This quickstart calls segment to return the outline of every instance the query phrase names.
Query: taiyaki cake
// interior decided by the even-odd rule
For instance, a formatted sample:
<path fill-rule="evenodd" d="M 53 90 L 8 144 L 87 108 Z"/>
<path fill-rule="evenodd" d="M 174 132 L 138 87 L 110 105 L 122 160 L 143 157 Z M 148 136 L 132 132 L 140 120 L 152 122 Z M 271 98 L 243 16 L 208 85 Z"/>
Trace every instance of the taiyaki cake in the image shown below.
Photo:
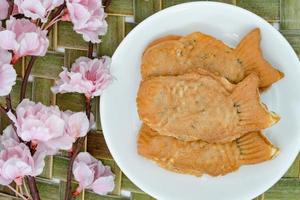
<path fill-rule="evenodd" d="M 273 158 L 278 153 L 278 149 L 272 145 L 270 141 L 259 132 L 251 132 L 246 134 L 240 138 L 233 141 L 222 144 L 211 144 L 200 140 L 196 141 L 182 141 L 172 137 L 160 135 L 146 125 L 142 125 L 138 138 L 138 153 L 147 158 L 154 161 L 162 167 L 171 171 L 199 176 L 206 174 L 213 176 L 223 175 L 236 170 L 242 165 L 254 164 L 269 160 Z"/>
<path fill-rule="evenodd" d="M 217 75 L 224 77 L 232 83 L 237 83 L 243 80 L 248 75 L 254 71 L 259 77 L 259 87 L 262 88 L 269 86 L 283 77 L 283 73 L 271 66 L 264 58 L 260 46 L 261 37 L 259 28 L 253 30 L 244 37 L 235 49 L 229 47 L 222 42 L 213 37 L 199 32 L 195 32 L 183 37 L 173 35 L 161 38 L 150 44 L 142 56 L 142 64 L 141 69 L 142 79 L 147 79 L 154 76 L 169 75 L 176 75 L 183 74 L 192 69 L 199 68 L 199 67 L 207 70 Z"/>
<path fill-rule="evenodd" d="M 236 85 L 232 84 L 225 79 L 199 68 L 193 72 L 182 75 L 174 76 L 166 76 L 156 77 L 143 81 L 140 86 L 137 97 L 137 101 L 138 113 L 141 120 L 161 135 L 172 136 L 185 141 L 202 140 L 209 143 L 223 143 L 231 141 L 249 132 L 257 131 L 271 126 L 279 120 L 279 116 L 272 112 L 268 111 L 265 105 L 261 103 L 258 90 L 259 80 L 257 74 L 250 74 L 242 81 Z"/>

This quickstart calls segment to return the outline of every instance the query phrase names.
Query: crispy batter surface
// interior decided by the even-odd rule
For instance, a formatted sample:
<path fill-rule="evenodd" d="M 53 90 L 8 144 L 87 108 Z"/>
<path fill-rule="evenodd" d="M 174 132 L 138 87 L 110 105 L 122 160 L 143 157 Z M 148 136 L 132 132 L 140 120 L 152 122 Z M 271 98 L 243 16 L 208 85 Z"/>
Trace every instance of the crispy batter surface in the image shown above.
<path fill-rule="evenodd" d="M 253 72 L 257 73 L 260 79 L 259 87 L 267 87 L 283 77 L 283 73 L 282 73 L 271 66 L 263 57 L 260 47 L 260 42 L 261 38 L 259 29 L 254 29 L 246 36 L 242 40 L 235 50 L 229 47 L 222 42 L 208 35 L 199 32 L 195 32 L 184 37 L 174 36 L 167 36 L 154 41 L 146 50 L 142 58 L 142 64 L 141 71 L 143 80 L 153 76 L 168 75 L 176 75 L 186 73 L 189 69 L 202 68 L 226 78 L 233 83 L 238 83 L 249 74 Z"/>
<path fill-rule="evenodd" d="M 190 174 L 200 176 L 203 174 L 208 174 L 214 176 L 223 175 L 236 170 L 242 165 L 259 163 L 273 158 L 278 153 L 278 149 L 271 144 L 260 132 L 251 132 L 236 140 L 222 144 L 210 144 L 200 140 L 190 142 L 182 141 L 172 137 L 166 136 L 162 136 L 144 124 L 141 129 L 138 138 L 138 153 L 147 158 L 154 161 L 162 167 L 166 169 L 180 173 Z"/>
<path fill-rule="evenodd" d="M 222 143 L 231 141 L 249 132 L 259 130 L 270 126 L 278 121 L 279 117 L 273 113 L 269 112 L 263 104 L 261 104 L 258 91 L 258 77 L 254 74 L 249 75 L 248 77 L 236 86 L 230 83 L 223 78 L 215 76 L 210 73 L 203 70 L 197 70 L 196 72 L 175 76 L 154 77 L 141 83 L 137 98 L 138 112 L 141 120 L 153 129 L 163 135 L 175 137 L 182 140 L 190 141 L 199 139 L 211 143 L 221 142 Z"/>

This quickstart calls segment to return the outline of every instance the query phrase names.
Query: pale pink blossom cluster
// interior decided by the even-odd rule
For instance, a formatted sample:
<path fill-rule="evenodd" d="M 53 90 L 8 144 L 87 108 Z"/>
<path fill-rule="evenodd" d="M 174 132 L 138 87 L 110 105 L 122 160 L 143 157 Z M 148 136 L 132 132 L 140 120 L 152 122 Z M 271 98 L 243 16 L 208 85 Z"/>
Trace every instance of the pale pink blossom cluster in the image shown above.
<path fill-rule="evenodd" d="M 9 5 L 7 1 L 8 0 L 0 0 L 0 20 L 2 20 L 6 18 L 7 18 L 8 13 Z"/>
<path fill-rule="evenodd" d="M 91 127 L 94 123 L 93 118 L 89 121 L 85 113 L 81 112 L 76 113 L 69 111 L 61 112 L 57 106 L 46 106 L 40 103 L 35 103 L 25 98 L 17 107 L 15 116 L 12 112 L 8 113 L 9 118 L 13 121 L 16 131 L 11 125 L 6 128 L 2 136 L 0 136 L 0 184 L 5 185 L 9 184 L 14 181 L 20 185 L 25 176 L 37 176 L 42 172 L 44 165 L 44 159 L 46 155 L 54 155 L 59 149 L 70 150 L 77 138 L 86 136 Z M 79 186 L 75 192 L 80 193 L 82 189 L 92 189 L 95 193 L 104 194 L 113 190 L 114 186 L 114 176 L 109 167 L 103 166 L 101 162 L 97 160 L 87 153 L 81 153 L 77 156 L 73 168 L 74 177 L 79 182 Z M 32 155 L 29 148 L 24 143 L 20 143 L 20 139 L 26 142 L 30 142 L 32 147 L 35 149 L 35 153 Z"/>
<path fill-rule="evenodd" d="M 47 15 L 49 11 L 51 11 L 57 7 L 64 3 L 64 0 L 15 0 L 14 2 L 18 9 L 18 12 L 25 15 L 25 16 L 30 18 L 34 20 L 41 19 L 42 22 L 46 22 L 47 20 Z"/>
<path fill-rule="evenodd" d="M 93 43 L 100 43 L 101 41 L 99 38 L 99 36 L 105 35 L 107 31 L 107 23 L 105 19 L 107 15 L 104 11 L 101 0 L 66 0 L 67 4 L 67 9 L 68 17 L 65 17 L 70 19 L 73 24 L 73 28 L 77 33 L 82 34 L 85 41 L 90 41 Z"/>
<path fill-rule="evenodd" d="M 44 161 L 45 156 L 46 156 L 44 152 L 37 152 L 32 156 L 29 148 L 24 143 L 20 143 L 19 139 L 17 138 L 12 126 L 8 126 L 3 132 L 3 134 L 0 138 L 0 184 L 4 185 L 8 185 L 14 181 L 17 185 L 21 185 L 23 181 L 22 181 L 25 176 L 36 176 L 42 173 L 43 168 L 45 164 Z"/>
<path fill-rule="evenodd" d="M 12 58 L 11 53 L 6 50 L 5 50 L 0 47 L 0 96 L 5 96 L 9 94 L 11 90 L 13 85 L 15 84 L 16 78 L 16 73 L 13 67 L 10 63 Z"/>
<path fill-rule="evenodd" d="M 74 162 L 73 169 L 73 174 L 75 178 L 76 182 L 77 180 L 79 184 L 79 186 L 76 190 L 77 194 L 81 192 L 84 189 L 92 189 L 95 193 L 103 195 L 108 193 L 112 191 L 114 187 L 114 176 L 111 171 L 110 167 L 106 166 L 102 166 L 104 165 L 99 161 L 86 152 L 81 152 L 83 153 L 78 154 Z"/>
<path fill-rule="evenodd" d="M 47 30 L 42 30 L 29 20 L 27 19 L 17 19 L 11 16 L 10 19 L 6 21 L 6 29 L 0 31 L 0 47 L 6 50 L 11 50 L 14 54 L 13 58 L 13 62 L 19 58 L 23 56 L 29 55 L 36 56 L 45 56 L 46 52 L 49 45 L 49 41 L 47 37 Z"/>
<path fill-rule="evenodd" d="M 99 37 L 107 32 L 106 14 L 103 9 L 101 0 L 16 0 L 12 1 L 0 0 L 0 97 L 9 95 L 16 81 L 17 74 L 13 66 L 22 56 L 44 56 L 49 46 L 49 41 L 47 37 L 48 31 L 56 23 L 61 20 L 70 20 L 73 24 L 73 30 L 83 35 L 84 40 L 94 43 L 100 43 Z M 19 186 L 24 183 L 23 179 L 27 176 L 37 176 L 41 174 L 45 164 L 44 160 L 46 156 L 55 154 L 60 150 L 66 150 L 72 152 L 73 144 L 80 138 L 85 137 L 94 124 L 94 117 L 91 113 L 88 118 L 85 112 L 62 111 L 56 106 L 46 106 L 41 103 L 36 103 L 28 99 L 23 99 L 15 109 L 11 109 L 9 96 L 6 107 L 1 105 L 1 112 L 6 113 L 12 123 L 7 127 L 0 136 L 0 184 L 8 185 L 14 182 Z M 102 94 L 103 90 L 113 81 L 110 72 L 110 57 L 105 57 L 92 59 L 80 56 L 72 66 L 70 71 L 64 68 L 57 83 L 51 90 L 56 93 L 76 92 L 85 94 L 87 100 Z M 80 185 L 75 192 L 79 193 L 84 189 L 90 189 L 99 194 L 106 194 L 114 189 L 114 176 L 110 169 L 88 153 L 81 153 L 76 157 L 73 167 L 73 175 Z M 3 21 L 5 25 L 1 26 Z M 21 195 L 16 191 L 21 198 Z"/>
<path fill-rule="evenodd" d="M 65 68 L 63 70 L 59 75 L 60 79 L 56 82 L 56 86 L 52 87 L 52 91 L 55 93 L 63 93 L 72 92 L 83 93 L 88 98 L 90 98 L 101 95 L 104 89 L 106 89 L 112 81 L 112 76 L 109 69 L 110 63 L 110 58 L 106 56 L 100 59 L 91 59 L 84 57 L 78 58 L 72 66 L 70 72 Z"/>
<path fill-rule="evenodd" d="M 86 115 L 82 112 L 74 113 L 70 111 L 63 112 L 59 110 L 58 106 L 50 106 L 48 107 L 40 103 L 35 103 L 25 98 L 16 108 L 16 116 L 10 112 L 7 114 L 14 123 L 18 136 L 24 141 L 28 142 L 30 141 L 33 146 L 36 146 L 38 151 L 45 151 L 49 155 L 54 155 L 59 149 L 68 150 L 72 149 L 72 145 L 78 137 L 84 137 L 90 129 L 90 123 Z"/>

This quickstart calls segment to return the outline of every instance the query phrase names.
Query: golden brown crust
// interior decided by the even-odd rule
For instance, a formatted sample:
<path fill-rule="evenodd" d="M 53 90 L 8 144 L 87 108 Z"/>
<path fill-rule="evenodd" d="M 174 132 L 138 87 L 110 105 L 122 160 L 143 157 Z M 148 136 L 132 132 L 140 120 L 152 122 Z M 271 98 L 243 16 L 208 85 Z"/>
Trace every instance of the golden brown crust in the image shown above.
<path fill-rule="evenodd" d="M 153 41 L 146 47 L 145 51 L 147 51 L 149 48 L 154 46 L 158 44 L 166 41 L 178 40 L 182 37 L 181 36 L 175 35 L 168 35 L 157 39 Z"/>
<path fill-rule="evenodd" d="M 263 58 L 263 55 L 260 46 L 261 37 L 259 28 L 256 28 L 249 32 L 241 41 L 235 50 L 235 53 L 236 57 L 240 58 L 240 62 L 243 62 L 243 66 L 245 71 L 245 75 L 247 75 L 253 72 L 257 73 L 260 79 L 260 87 L 263 88 L 269 87 L 271 84 L 279 80 L 284 77 L 284 74 L 280 71 L 272 67 L 268 61 Z"/>
<path fill-rule="evenodd" d="M 200 140 L 191 142 L 186 142 L 167 136 L 162 136 L 144 124 L 143 123 L 138 138 L 138 153 L 143 156 L 154 161 L 162 167 L 175 172 L 195 175 L 200 176 L 203 174 L 208 174 L 214 176 L 223 175 L 236 170 L 242 165 L 259 163 L 271 159 L 276 155 L 277 149 L 259 132 L 250 133 L 237 140 L 223 144 L 210 144 Z"/>
<path fill-rule="evenodd" d="M 157 42 L 145 51 L 142 60 L 142 64 L 141 71 L 143 80 L 154 76 L 167 75 L 175 75 L 182 74 L 191 69 L 202 68 L 210 71 L 216 74 L 226 78 L 233 83 L 239 83 L 244 77 L 252 72 L 256 72 L 259 76 L 260 80 L 260 87 L 267 87 L 281 78 L 284 74 L 273 68 L 263 57 L 260 48 L 260 35 L 254 34 L 253 31 L 243 39 L 236 50 L 229 47 L 222 42 L 208 35 L 198 32 L 193 33 L 179 39 L 169 40 L 162 39 L 164 42 Z M 256 56 L 249 56 L 249 53 L 245 55 L 246 50 Z M 246 46 L 253 43 L 255 43 L 255 45 Z M 258 31 L 255 28 L 254 33 Z"/>
<path fill-rule="evenodd" d="M 221 77 L 217 77 L 203 70 L 197 70 L 196 72 L 175 76 L 156 77 L 142 82 L 138 91 L 137 102 L 138 112 L 141 120 L 153 129 L 163 135 L 175 137 L 182 140 L 190 141 L 199 139 L 211 143 L 222 143 L 234 140 L 239 137 L 248 132 L 255 131 L 271 126 L 278 121 L 277 116 L 270 112 L 261 104 L 257 90 L 258 84 L 258 77 L 254 74 L 250 75 L 243 81 L 236 86 L 233 85 Z"/>

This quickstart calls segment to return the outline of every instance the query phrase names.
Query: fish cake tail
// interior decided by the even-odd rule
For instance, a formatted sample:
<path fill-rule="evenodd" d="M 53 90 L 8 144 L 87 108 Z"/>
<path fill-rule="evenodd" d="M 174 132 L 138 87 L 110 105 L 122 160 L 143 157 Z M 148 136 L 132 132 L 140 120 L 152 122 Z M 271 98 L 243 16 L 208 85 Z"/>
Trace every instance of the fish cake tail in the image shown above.
<path fill-rule="evenodd" d="M 246 74 L 250 74 L 252 72 L 256 72 L 258 75 L 260 80 L 259 87 L 261 88 L 265 88 L 284 77 L 284 74 L 280 71 L 274 68 L 264 59 L 260 46 L 261 37 L 259 28 L 256 28 L 246 35 L 241 41 L 235 50 L 235 52 L 239 60 L 238 60 L 244 68 L 246 73 Z"/>
<path fill-rule="evenodd" d="M 241 133 L 245 133 L 253 131 L 257 131 L 271 126 L 278 122 L 280 118 L 277 114 L 268 110 L 266 106 L 260 100 L 260 96 L 258 88 L 259 83 L 259 79 L 256 74 L 252 73 L 246 77 L 243 81 L 236 85 L 236 87 L 233 92 L 231 96 L 233 100 L 234 104 L 233 106 L 235 107 L 239 117 L 239 121 L 237 125 L 238 129 Z"/>
<path fill-rule="evenodd" d="M 272 144 L 261 132 L 257 131 L 258 132 L 252 132 L 248 133 L 235 141 L 240 153 L 239 158 L 240 163 L 243 164 L 254 164 L 273 159 L 275 157 L 280 153 L 279 149 Z"/>

